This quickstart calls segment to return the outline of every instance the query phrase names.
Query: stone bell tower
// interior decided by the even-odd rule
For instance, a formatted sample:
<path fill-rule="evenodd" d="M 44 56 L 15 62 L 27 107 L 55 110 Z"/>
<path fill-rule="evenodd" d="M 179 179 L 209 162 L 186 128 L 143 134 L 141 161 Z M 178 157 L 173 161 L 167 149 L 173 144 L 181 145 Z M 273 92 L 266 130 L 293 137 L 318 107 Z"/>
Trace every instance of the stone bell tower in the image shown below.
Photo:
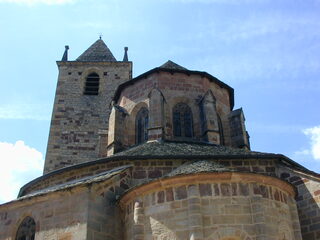
<path fill-rule="evenodd" d="M 68 47 L 67 45 L 61 61 L 57 61 L 59 73 L 51 123 L 44 169 L 44 173 L 68 166 L 90 161 L 101 157 L 106 156 L 106 152 L 108 128 L 108 122 L 112 98 L 118 86 L 132 78 L 132 62 L 128 61 L 127 49 L 126 47 L 123 61 L 117 61 L 101 37 L 73 62 L 68 60 Z"/>

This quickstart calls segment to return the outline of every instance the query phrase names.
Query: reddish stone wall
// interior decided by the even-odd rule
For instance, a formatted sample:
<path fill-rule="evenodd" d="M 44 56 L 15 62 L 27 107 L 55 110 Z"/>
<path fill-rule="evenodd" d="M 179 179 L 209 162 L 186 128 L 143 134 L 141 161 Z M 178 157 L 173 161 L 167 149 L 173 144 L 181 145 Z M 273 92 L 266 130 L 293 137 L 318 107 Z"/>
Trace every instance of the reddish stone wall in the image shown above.
<path fill-rule="evenodd" d="M 142 102 L 146 104 L 148 108 L 150 107 L 149 103 L 150 93 L 154 88 L 160 91 L 163 97 L 163 110 L 161 101 L 158 105 L 155 105 L 156 110 L 150 109 L 151 113 L 159 117 L 163 118 L 164 121 L 161 126 L 155 126 L 161 128 L 164 132 L 164 137 L 167 139 L 173 139 L 172 112 L 173 107 L 178 103 L 182 102 L 188 104 L 192 111 L 193 115 L 193 130 L 195 139 L 199 140 L 203 138 L 201 128 L 199 102 L 208 90 L 211 90 L 216 100 L 216 110 L 220 117 L 221 118 L 226 138 L 229 137 L 229 132 L 228 115 L 230 112 L 230 100 L 228 91 L 206 78 L 199 75 L 190 75 L 179 73 L 174 73 L 160 72 L 149 75 L 144 79 L 139 80 L 133 84 L 127 87 L 123 90 L 117 104 L 126 109 L 129 114 L 126 126 L 128 138 L 123 143 L 129 146 L 135 144 L 134 138 L 135 132 L 135 126 L 134 121 L 135 117 L 135 113 L 134 109 Z M 227 139 L 223 142 L 230 145 L 230 139 Z M 158 136 L 150 136 L 152 139 Z M 162 134 L 160 132 L 156 134 Z"/>

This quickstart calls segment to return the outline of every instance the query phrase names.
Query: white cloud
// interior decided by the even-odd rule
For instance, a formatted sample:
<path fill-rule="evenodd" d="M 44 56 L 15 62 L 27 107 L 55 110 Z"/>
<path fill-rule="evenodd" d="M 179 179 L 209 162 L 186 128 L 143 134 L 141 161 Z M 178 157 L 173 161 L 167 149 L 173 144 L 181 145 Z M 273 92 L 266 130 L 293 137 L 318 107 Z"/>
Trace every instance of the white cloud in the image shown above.
<path fill-rule="evenodd" d="M 20 140 L 13 144 L 12 143 L 0 142 L 0 149 L 1 163 L 0 174 L 2 181 L 0 181 L 0 203 L 6 202 L 12 200 L 16 198 L 20 188 L 22 186 L 33 179 L 41 175 L 44 162 L 42 153 L 33 148 L 26 145 L 23 141 Z"/>
<path fill-rule="evenodd" d="M 0 0 L 0 3 L 14 3 L 18 4 L 33 5 L 38 4 L 55 5 L 59 5 L 71 3 L 75 2 L 77 0 Z"/>
<path fill-rule="evenodd" d="M 317 126 L 303 130 L 303 133 L 310 138 L 310 150 L 307 151 L 312 154 L 312 157 L 316 160 L 320 160 L 320 125 L 318 126 Z"/>
<path fill-rule="evenodd" d="M 307 165 L 308 168 L 313 170 L 314 171 L 319 172 L 320 166 L 319 167 L 320 155 L 320 126 L 314 126 L 316 127 L 309 128 L 302 130 L 303 134 L 305 134 L 309 139 L 309 144 L 308 142 L 309 147 L 302 148 L 302 149 L 293 153 L 292 158 L 302 163 Z"/>
<path fill-rule="evenodd" d="M 19 103 L 17 104 L 4 104 L 0 105 L 0 119 L 22 119 L 41 120 L 50 120 L 51 108 L 51 106 L 44 104 L 35 104 Z"/>

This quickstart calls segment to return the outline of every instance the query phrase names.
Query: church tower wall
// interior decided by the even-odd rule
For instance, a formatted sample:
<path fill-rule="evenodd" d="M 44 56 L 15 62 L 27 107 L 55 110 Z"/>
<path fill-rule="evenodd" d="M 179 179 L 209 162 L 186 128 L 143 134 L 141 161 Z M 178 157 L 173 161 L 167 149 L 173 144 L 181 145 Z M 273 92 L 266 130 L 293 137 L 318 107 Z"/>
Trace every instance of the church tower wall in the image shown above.
<path fill-rule="evenodd" d="M 131 78 L 132 62 L 92 62 L 70 61 L 57 62 L 59 70 L 59 74 L 50 130 L 46 157 L 44 171 L 46 173 L 56 169 L 96 159 L 101 157 L 106 156 L 106 151 L 108 128 L 108 122 L 111 109 L 112 98 L 118 86 Z M 93 73 L 99 76 L 99 89 L 97 95 L 89 95 L 85 94 L 86 83 L 88 76 Z"/>

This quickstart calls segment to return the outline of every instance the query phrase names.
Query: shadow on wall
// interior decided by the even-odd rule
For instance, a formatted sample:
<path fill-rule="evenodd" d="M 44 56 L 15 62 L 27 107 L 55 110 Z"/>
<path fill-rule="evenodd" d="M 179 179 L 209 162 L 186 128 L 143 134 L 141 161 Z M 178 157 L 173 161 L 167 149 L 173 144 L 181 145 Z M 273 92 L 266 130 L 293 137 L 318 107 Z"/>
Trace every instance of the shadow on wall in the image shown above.
<path fill-rule="evenodd" d="M 308 240 L 313 240 L 320 239 L 320 182 L 319 175 L 315 173 L 307 174 L 289 169 L 284 167 L 281 171 L 280 178 L 292 184 L 296 187 L 297 193 L 296 200 L 301 228 L 302 238 Z"/>

